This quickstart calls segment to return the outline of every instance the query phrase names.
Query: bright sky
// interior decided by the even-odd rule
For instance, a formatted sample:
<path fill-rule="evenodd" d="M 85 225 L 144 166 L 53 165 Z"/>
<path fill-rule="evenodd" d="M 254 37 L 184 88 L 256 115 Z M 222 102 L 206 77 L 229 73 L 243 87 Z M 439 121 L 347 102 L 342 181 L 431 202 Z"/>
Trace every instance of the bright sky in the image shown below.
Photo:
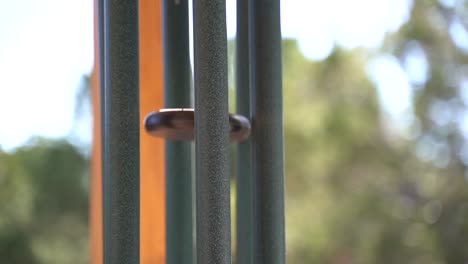
<path fill-rule="evenodd" d="M 24 143 L 33 135 L 39 135 L 56 138 L 70 135 L 73 124 L 76 90 L 79 86 L 81 77 L 91 71 L 93 59 L 93 0 L 17 0 L 13 1 L 1 0 L 0 5 L 0 122 L 0 148 L 10 150 Z M 282 36 L 297 38 L 302 51 L 309 59 L 320 60 L 326 58 L 336 44 L 349 48 L 361 47 L 376 48 L 380 45 L 386 32 L 396 30 L 408 19 L 411 0 L 282 0 Z M 401 66 L 390 56 L 384 56 L 373 61 L 374 65 L 370 73 L 379 85 L 380 98 L 389 98 L 381 101 L 390 114 L 401 115 L 408 108 L 411 97 L 409 81 Z M 232 38 L 235 34 L 235 0 L 227 0 L 228 36 Z M 81 140 L 90 142 L 90 120 L 78 133 Z"/>

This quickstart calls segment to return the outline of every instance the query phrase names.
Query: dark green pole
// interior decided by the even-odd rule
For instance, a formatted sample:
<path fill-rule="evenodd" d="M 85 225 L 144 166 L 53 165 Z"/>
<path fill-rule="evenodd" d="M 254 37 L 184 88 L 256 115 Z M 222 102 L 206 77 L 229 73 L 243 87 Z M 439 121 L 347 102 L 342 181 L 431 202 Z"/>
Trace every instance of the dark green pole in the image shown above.
<path fill-rule="evenodd" d="M 194 55 L 195 99 L 195 138 L 196 160 L 196 197 L 197 215 L 196 219 L 197 251 L 197 264 L 231 264 L 230 204 L 230 182 L 228 170 L 229 135 L 228 110 L 227 61 L 226 10 L 226 4 L 224 0 L 194 0 Z"/>
<path fill-rule="evenodd" d="M 166 198 L 166 264 L 193 264 L 192 192 L 191 153 L 191 142 L 165 140 Z M 189 57 L 189 32 L 188 9 L 188 1 L 162 0 L 164 67 L 164 104 L 166 108 L 190 108 L 191 71 Z"/>
<path fill-rule="evenodd" d="M 103 154 L 103 226 L 104 264 L 139 264 L 139 183 L 139 134 L 140 130 L 139 121 L 139 64 L 138 33 L 138 0 L 111 1 L 105 0 L 100 13 L 103 17 L 103 29 L 104 43 L 100 63 L 104 63 L 104 75 L 103 110 L 101 124 L 104 131 L 102 144 Z"/>
<path fill-rule="evenodd" d="M 252 76 L 251 112 L 253 125 L 252 136 L 253 171 L 255 195 L 255 205 L 254 218 L 255 238 L 254 243 L 255 251 L 255 263 L 262 264 L 285 264 L 284 198 L 284 164 L 283 141 L 282 85 L 280 13 L 280 0 L 251 0 L 249 5 L 250 43 L 251 72 Z"/>
<path fill-rule="evenodd" d="M 106 193 L 109 193 L 109 189 L 105 176 L 108 170 L 106 169 L 108 162 L 106 162 L 107 155 L 105 155 L 104 146 L 106 139 L 106 111 L 105 107 L 106 85 L 106 54 L 107 52 L 105 42 L 106 38 L 105 33 L 105 19 L 104 15 L 105 13 L 104 8 L 105 4 L 105 0 L 97 0 L 98 35 L 99 75 L 99 101 L 101 133 L 101 172 L 102 188 L 103 220 L 102 218 L 103 232 L 102 236 L 103 238 L 109 237 L 110 226 L 106 225 L 110 207 L 108 206 L 104 206 L 104 204 L 108 204 Z M 103 242 L 103 261 L 110 252 L 109 249 L 109 243 Z"/>
<path fill-rule="evenodd" d="M 238 144 L 237 149 L 237 175 L 236 182 L 237 202 L 236 225 L 237 241 L 236 245 L 237 249 L 237 255 L 236 262 L 244 264 L 253 264 L 253 208 L 252 171 L 251 140 L 249 139 Z M 250 116 L 250 72 L 249 58 L 248 9 L 248 1 L 244 0 L 237 0 L 237 19 L 236 54 L 236 105 L 237 113 L 246 116 Z"/>

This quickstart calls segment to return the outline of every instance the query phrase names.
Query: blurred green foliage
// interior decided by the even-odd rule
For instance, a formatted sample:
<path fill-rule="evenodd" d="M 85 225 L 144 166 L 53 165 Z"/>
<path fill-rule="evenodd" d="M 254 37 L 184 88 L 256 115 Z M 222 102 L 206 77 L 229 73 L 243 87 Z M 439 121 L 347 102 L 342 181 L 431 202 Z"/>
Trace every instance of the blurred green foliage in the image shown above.
<path fill-rule="evenodd" d="M 388 34 L 381 49 L 377 51 L 361 50 L 348 51 L 336 48 L 326 60 L 319 62 L 308 61 L 300 52 L 294 40 L 285 40 L 283 44 L 285 146 L 286 154 L 286 199 L 287 255 L 288 263 L 372 264 L 376 263 L 389 264 L 406 263 L 445 264 L 466 263 L 468 259 L 468 188 L 467 184 L 468 144 L 466 132 L 468 92 L 468 45 L 459 36 L 467 35 L 468 15 L 463 1 L 451 1 L 414 0 L 410 19 L 396 32 Z M 88 263 L 87 225 L 88 158 L 66 141 L 37 139 L 10 153 L 0 152 L 0 248 L 0 263 Z M 416 58 L 426 64 L 428 71 L 426 78 L 409 78 L 412 89 L 412 107 L 408 113 L 410 122 L 402 129 L 397 129 L 379 104 L 376 88 L 366 70 L 369 61 L 381 55 L 392 56 L 411 77 L 410 68 L 405 67 L 409 60 Z"/>
<path fill-rule="evenodd" d="M 88 217 L 88 160 L 69 143 L 61 140 L 56 141 L 37 138 L 33 140 L 26 145 L 10 153 L 0 152 L 0 195 L 2 202 L 0 206 L 0 263 L 31 264 L 39 263 L 74 264 L 88 262 L 88 233 L 87 229 Z"/>
<path fill-rule="evenodd" d="M 283 50 L 286 168 L 286 210 L 288 263 L 448 263 L 466 263 L 468 259 L 468 187 L 466 177 L 466 147 L 467 135 L 463 133 L 467 100 L 462 96 L 466 91 L 468 48 L 455 40 L 466 31 L 463 20 L 467 14 L 457 6 L 444 6 L 435 1 L 414 1 L 410 20 L 397 32 L 388 36 L 381 50 L 377 52 L 359 50 L 347 51 L 337 49 L 323 62 L 308 62 L 298 51 L 294 41 L 285 41 Z M 394 129 L 379 106 L 374 86 L 368 80 L 364 65 L 371 58 L 382 54 L 393 56 L 403 68 L 410 55 L 426 62 L 428 69 L 427 79 L 412 81 L 414 113 L 406 132 Z M 462 32 L 453 32 L 453 26 L 461 26 Z"/>

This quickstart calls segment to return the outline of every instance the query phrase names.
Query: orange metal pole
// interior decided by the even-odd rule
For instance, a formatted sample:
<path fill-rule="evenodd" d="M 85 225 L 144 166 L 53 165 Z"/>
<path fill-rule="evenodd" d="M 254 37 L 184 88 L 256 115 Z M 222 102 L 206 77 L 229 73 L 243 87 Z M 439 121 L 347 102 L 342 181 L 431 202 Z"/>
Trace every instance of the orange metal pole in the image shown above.
<path fill-rule="evenodd" d="M 153 138 L 147 135 L 141 126 L 140 139 L 140 196 L 140 263 L 145 264 L 165 264 L 165 214 L 164 171 L 164 144 L 162 140 Z M 145 115 L 151 111 L 162 108 L 163 102 L 162 51 L 160 5 L 160 1 L 140 0 L 139 4 L 140 62 L 140 115 L 141 125 Z M 102 201 L 100 125 L 98 77 L 97 34 L 95 33 L 95 65 L 91 78 L 92 99 L 93 107 L 93 140 L 91 164 L 90 195 L 90 264 L 101 264 L 103 259 L 102 252 Z M 95 32 L 97 28 L 97 19 L 95 15 Z"/>

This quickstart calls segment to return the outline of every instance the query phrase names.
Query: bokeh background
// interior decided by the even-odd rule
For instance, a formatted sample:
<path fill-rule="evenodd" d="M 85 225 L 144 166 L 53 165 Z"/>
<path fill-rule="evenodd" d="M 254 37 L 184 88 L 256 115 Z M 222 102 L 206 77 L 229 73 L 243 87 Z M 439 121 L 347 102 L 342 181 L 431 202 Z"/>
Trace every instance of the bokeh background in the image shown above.
<path fill-rule="evenodd" d="M 468 1 L 460 0 L 290 0 L 282 2 L 284 112 L 286 163 L 287 263 L 328 263 L 332 264 L 385 263 L 468 264 Z M 0 2 L 0 263 L 45 263 L 89 263 L 88 234 L 88 166 L 91 140 L 91 121 L 88 77 L 92 68 L 93 55 L 93 2 L 78 0 L 18 0 Z M 231 106 L 234 101 L 233 63 L 235 28 L 235 1 L 229 0 L 227 6 L 230 70 Z"/>

